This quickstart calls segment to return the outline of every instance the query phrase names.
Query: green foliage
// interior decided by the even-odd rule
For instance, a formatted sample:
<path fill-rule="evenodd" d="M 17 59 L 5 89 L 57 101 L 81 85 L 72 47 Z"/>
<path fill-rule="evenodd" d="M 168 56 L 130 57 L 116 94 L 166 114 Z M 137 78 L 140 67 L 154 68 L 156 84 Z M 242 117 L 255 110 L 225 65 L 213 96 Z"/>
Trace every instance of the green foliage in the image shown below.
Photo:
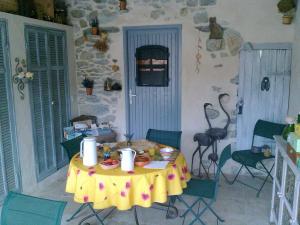
<path fill-rule="evenodd" d="M 282 0 L 278 2 L 277 6 L 279 10 L 281 13 L 285 13 L 296 7 L 294 0 Z"/>
<path fill-rule="evenodd" d="M 93 80 L 86 78 L 82 81 L 81 85 L 82 84 L 85 88 L 93 88 L 94 84 L 94 80 Z"/>
<path fill-rule="evenodd" d="M 99 22 L 97 17 L 96 17 L 92 19 L 91 18 L 90 25 L 93 27 L 98 27 L 99 26 Z"/>

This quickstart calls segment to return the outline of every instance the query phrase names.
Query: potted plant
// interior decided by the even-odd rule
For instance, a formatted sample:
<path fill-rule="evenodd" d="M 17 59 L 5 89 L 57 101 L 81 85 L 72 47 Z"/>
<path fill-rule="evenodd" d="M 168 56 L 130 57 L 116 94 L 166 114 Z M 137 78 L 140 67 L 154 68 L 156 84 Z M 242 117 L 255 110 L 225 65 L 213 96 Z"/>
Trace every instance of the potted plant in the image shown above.
<path fill-rule="evenodd" d="M 126 6 L 127 8 L 127 4 L 126 0 L 119 0 L 119 6 L 120 10 L 126 10 L 127 9 Z"/>
<path fill-rule="evenodd" d="M 98 33 L 98 27 L 99 25 L 98 18 L 97 17 L 93 18 L 90 22 L 90 24 L 92 28 L 91 27 L 91 32 L 93 35 L 97 35 Z"/>
<path fill-rule="evenodd" d="M 94 80 L 89 79 L 85 77 L 83 81 L 82 80 L 82 84 L 86 89 L 86 94 L 88 95 L 92 95 L 94 83 Z"/>
<path fill-rule="evenodd" d="M 287 24 L 287 25 L 291 24 L 295 13 L 295 9 L 294 8 L 289 11 L 283 14 L 282 21 L 283 24 Z"/>

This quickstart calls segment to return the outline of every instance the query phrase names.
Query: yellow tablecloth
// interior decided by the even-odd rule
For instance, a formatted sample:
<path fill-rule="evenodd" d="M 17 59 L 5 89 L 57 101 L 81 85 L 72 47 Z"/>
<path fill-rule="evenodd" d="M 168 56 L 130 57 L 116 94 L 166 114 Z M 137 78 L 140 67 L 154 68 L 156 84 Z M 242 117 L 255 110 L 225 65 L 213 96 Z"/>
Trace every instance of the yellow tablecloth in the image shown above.
<path fill-rule="evenodd" d="M 153 202 L 165 203 L 167 200 L 168 195 L 178 195 L 182 194 L 183 190 L 187 185 L 187 182 L 190 178 L 185 159 L 181 152 L 174 163 L 169 163 L 166 169 L 147 169 L 139 167 L 135 167 L 134 171 L 127 172 L 121 171 L 120 167 L 112 170 L 104 170 L 98 165 L 90 168 L 83 166 L 82 161 L 78 155 L 74 156 L 70 163 L 67 177 L 66 192 L 74 193 L 74 200 L 79 203 L 92 202 L 95 209 L 102 209 L 114 206 L 121 210 L 127 210 L 136 205 L 144 207 L 150 207 Z"/>

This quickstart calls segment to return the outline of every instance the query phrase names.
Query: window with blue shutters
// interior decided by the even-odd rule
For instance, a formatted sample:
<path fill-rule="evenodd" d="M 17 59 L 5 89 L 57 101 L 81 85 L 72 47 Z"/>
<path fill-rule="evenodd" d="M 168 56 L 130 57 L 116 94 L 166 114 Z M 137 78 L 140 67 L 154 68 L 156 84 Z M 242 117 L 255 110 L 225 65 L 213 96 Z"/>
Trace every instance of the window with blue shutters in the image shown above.
<path fill-rule="evenodd" d="M 38 27 L 26 26 L 27 56 L 28 70 L 34 72 L 34 78 L 30 85 L 33 127 L 35 155 L 38 179 L 41 180 L 50 175 L 66 164 L 68 160 L 66 154 L 60 145 L 63 140 L 63 127 L 68 126 L 69 117 L 68 102 L 68 88 L 67 69 L 65 34 L 63 31 L 52 30 Z"/>
<path fill-rule="evenodd" d="M 19 170 L 17 155 L 16 142 L 15 138 L 16 136 L 15 123 L 14 112 L 12 104 L 11 87 L 11 77 L 9 69 L 9 61 L 7 33 L 6 27 L 6 23 L 0 20 L 0 203 L 9 191 L 15 191 L 20 189 Z"/>

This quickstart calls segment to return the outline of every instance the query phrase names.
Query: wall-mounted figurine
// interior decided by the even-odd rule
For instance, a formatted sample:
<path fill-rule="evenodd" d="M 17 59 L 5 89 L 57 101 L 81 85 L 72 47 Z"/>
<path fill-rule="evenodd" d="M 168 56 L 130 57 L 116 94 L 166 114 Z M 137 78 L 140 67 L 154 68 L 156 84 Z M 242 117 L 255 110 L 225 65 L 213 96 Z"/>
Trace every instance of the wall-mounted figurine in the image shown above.
<path fill-rule="evenodd" d="M 223 39 L 223 36 L 224 30 L 217 22 L 217 21 L 216 17 L 210 17 L 209 20 L 209 26 L 210 32 L 209 39 Z"/>
<path fill-rule="evenodd" d="M 120 68 L 119 67 L 117 64 L 118 60 L 116 59 L 111 60 L 113 61 L 113 65 L 111 65 L 112 71 L 115 72 L 119 71 Z"/>
<path fill-rule="evenodd" d="M 127 4 L 126 0 L 119 0 L 119 6 L 120 10 L 127 10 Z"/>

